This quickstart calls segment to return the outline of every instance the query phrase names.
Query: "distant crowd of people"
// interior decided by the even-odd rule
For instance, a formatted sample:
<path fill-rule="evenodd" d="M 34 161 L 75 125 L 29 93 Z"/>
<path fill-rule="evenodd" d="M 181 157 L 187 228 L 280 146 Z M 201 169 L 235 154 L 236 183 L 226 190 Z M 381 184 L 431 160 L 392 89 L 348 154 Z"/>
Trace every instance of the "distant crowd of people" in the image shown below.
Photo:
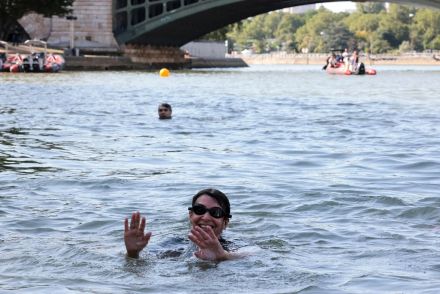
<path fill-rule="evenodd" d="M 338 67 L 344 66 L 346 71 L 348 70 L 351 72 L 353 72 L 357 71 L 359 66 L 360 66 L 359 57 L 359 52 L 356 48 L 351 54 L 348 49 L 349 48 L 345 48 L 343 52 L 341 54 L 337 54 L 334 50 L 328 58 L 327 58 L 325 67 L 336 68 L 340 68 Z"/>

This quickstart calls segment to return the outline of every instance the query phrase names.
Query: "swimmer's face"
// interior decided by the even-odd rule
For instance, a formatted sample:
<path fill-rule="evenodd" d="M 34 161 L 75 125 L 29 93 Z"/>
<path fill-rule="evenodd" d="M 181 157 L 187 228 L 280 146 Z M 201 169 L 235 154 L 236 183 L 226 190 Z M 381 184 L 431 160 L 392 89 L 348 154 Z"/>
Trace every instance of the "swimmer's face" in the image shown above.
<path fill-rule="evenodd" d="M 198 215 L 200 214 L 195 213 L 200 211 L 193 212 L 195 211 L 189 211 L 189 217 L 192 227 L 198 226 L 202 228 L 206 228 L 208 226 L 212 228 L 216 236 L 219 237 L 224 229 L 225 229 L 227 225 L 229 220 L 226 216 L 219 218 L 214 217 L 206 210 L 204 214 Z M 208 210 L 212 208 L 222 208 L 219 204 L 215 199 L 208 195 L 205 194 L 199 197 L 198 197 L 194 205 L 194 206 L 199 205 L 203 206 Z"/>
<path fill-rule="evenodd" d="M 172 114 L 172 113 L 170 109 L 163 106 L 160 106 L 158 109 L 158 114 L 160 119 L 170 119 Z"/>

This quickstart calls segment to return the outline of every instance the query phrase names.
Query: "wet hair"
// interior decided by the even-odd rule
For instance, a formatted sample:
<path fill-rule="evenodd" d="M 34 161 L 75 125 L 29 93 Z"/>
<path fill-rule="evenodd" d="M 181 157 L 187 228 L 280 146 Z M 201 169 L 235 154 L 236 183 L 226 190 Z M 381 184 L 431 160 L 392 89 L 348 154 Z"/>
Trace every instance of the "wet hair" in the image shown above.
<path fill-rule="evenodd" d="M 198 198 L 203 195 L 207 195 L 215 199 L 219 204 L 226 214 L 225 218 L 231 218 L 230 211 L 230 203 L 228 198 L 224 193 L 219 190 L 211 188 L 207 188 L 209 189 L 203 189 L 193 196 L 192 203 L 193 207 L 194 206 Z"/>
<path fill-rule="evenodd" d="M 159 106 L 159 108 L 162 107 L 166 108 L 171 112 L 172 112 L 172 108 L 170 104 L 166 103 L 161 103 Z"/>

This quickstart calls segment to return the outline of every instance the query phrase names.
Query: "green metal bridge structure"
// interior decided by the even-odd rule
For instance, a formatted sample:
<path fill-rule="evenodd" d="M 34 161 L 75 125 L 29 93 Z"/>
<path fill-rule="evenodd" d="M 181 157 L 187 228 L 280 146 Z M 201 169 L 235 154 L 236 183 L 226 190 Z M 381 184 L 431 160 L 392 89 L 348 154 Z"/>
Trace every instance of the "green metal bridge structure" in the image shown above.
<path fill-rule="evenodd" d="M 281 0 L 113 0 L 113 33 L 119 44 L 132 44 L 179 47 L 208 33 L 214 31 L 227 25 L 260 14 L 289 7 L 335 1 Z M 440 9 L 440 0 L 396 1 L 385 1 L 400 4 L 418 5 Z M 355 0 L 352 2 L 365 2 L 365 0 Z M 377 0 L 376 2 L 386 2 Z"/>

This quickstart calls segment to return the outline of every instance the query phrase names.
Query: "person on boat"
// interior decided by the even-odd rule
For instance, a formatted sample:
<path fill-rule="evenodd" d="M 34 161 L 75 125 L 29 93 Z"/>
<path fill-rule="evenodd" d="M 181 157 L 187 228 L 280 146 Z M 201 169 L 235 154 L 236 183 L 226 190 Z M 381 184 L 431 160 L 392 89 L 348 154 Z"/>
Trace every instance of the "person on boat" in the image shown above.
<path fill-rule="evenodd" d="M 166 103 L 161 103 L 158 108 L 158 111 L 159 119 L 171 119 L 172 117 L 172 108 L 170 104 Z"/>
<path fill-rule="evenodd" d="M 330 66 L 331 68 L 335 68 L 337 64 L 336 54 L 333 51 L 332 54 L 328 57 L 327 62 L 327 66 Z"/>
<path fill-rule="evenodd" d="M 221 191 L 216 189 L 208 188 L 200 191 L 192 197 L 192 206 L 188 208 L 189 212 L 189 220 L 191 224 L 191 228 L 188 237 L 196 246 L 194 256 L 202 260 L 217 261 L 229 260 L 240 256 L 236 253 L 229 251 L 228 244 L 221 236 L 222 233 L 228 225 L 231 217 L 230 212 L 230 204 L 227 196 Z M 140 253 L 148 244 L 152 236 L 151 232 L 144 232 L 146 225 L 146 219 L 138 212 L 134 212 L 131 217 L 131 222 L 126 217 L 125 222 L 124 239 L 127 256 L 131 258 L 138 258 Z M 171 254 L 174 258 L 176 254 Z"/>
<path fill-rule="evenodd" d="M 322 69 L 325 70 L 327 70 L 327 68 L 335 68 L 339 67 L 339 63 L 337 59 L 337 55 L 333 52 L 326 58 L 326 62 Z"/>
<path fill-rule="evenodd" d="M 344 59 L 342 55 L 343 54 L 337 54 L 336 57 L 336 62 L 339 63 L 343 63 L 343 59 Z"/>
<path fill-rule="evenodd" d="M 345 48 L 343 54 L 342 52 L 342 57 L 345 63 L 346 60 L 347 61 L 350 55 L 348 49 L 349 48 Z"/>
<path fill-rule="evenodd" d="M 353 53 L 350 58 L 349 66 L 349 70 L 352 72 L 356 72 L 358 68 L 359 64 L 359 55 L 358 50 L 354 50 Z"/>

